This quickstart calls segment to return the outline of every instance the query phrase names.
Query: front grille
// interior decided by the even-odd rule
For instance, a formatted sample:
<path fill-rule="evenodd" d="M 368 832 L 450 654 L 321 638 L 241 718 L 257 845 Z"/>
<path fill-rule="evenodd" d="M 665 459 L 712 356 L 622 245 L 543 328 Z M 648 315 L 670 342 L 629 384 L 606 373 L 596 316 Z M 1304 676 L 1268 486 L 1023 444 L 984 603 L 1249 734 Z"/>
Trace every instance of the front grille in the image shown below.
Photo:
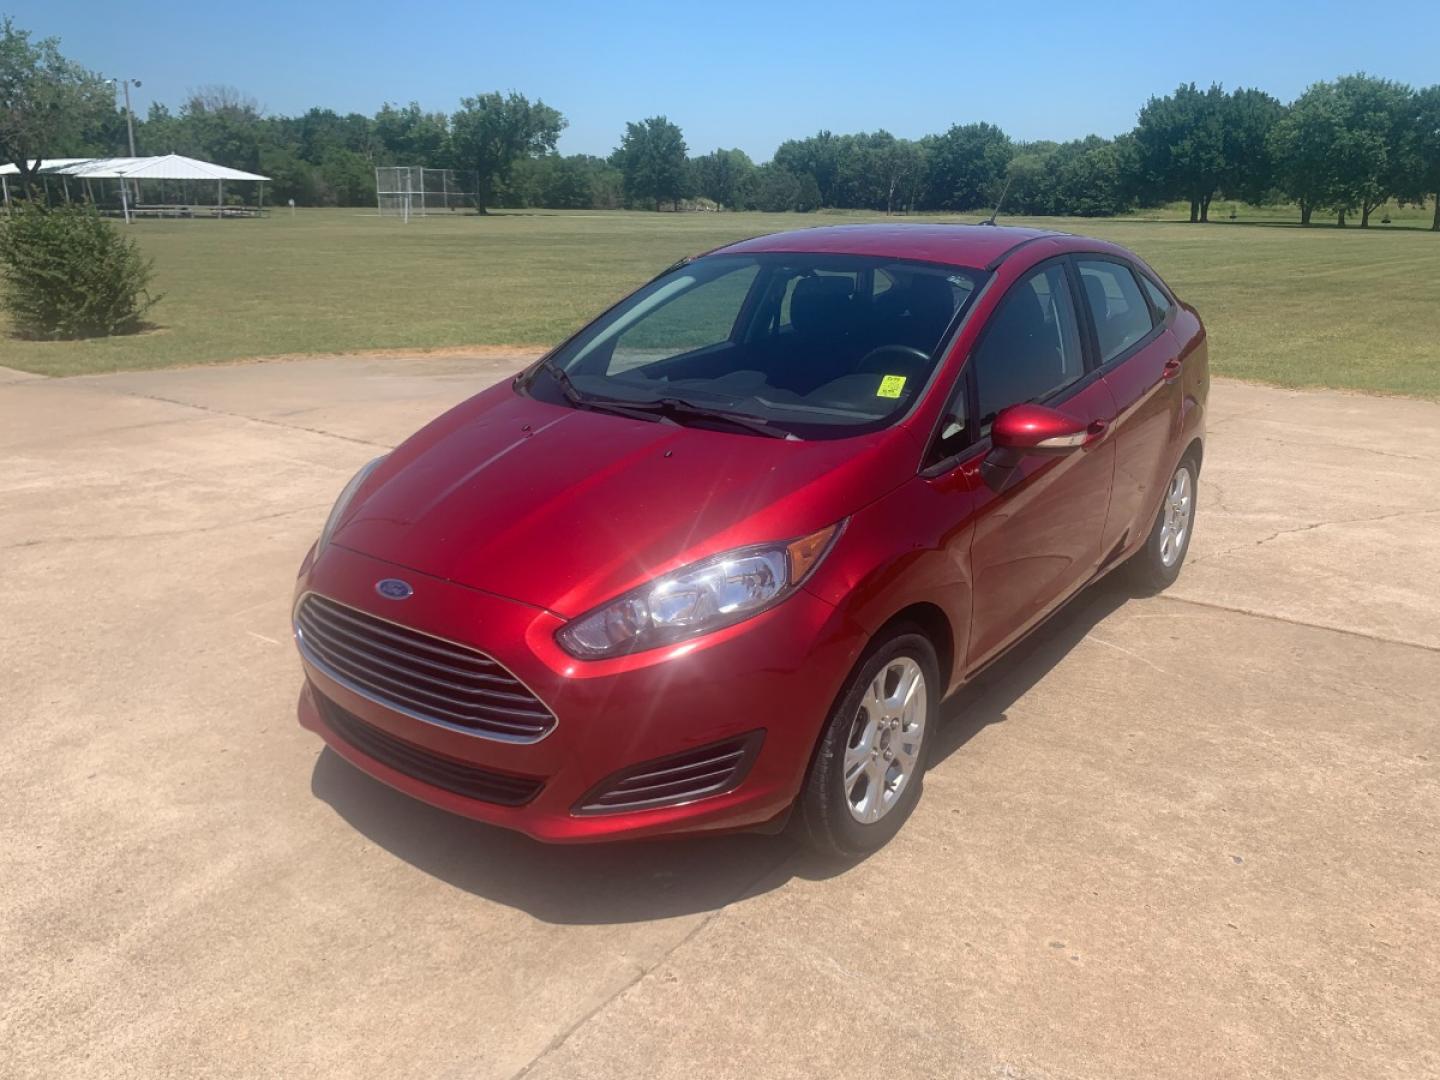
<path fill-rule="evenodd" d="M 326 697 L 311 686 L 326 724 L 339 736 L 366 755 L 399 772 L 436 787 L 473 799 L 508 806 L 518 806 L 530 802 L 544 785 L 542 780 L 498 773 L 437 754 L 399 739 L 365 722 Z"/>
<path fill-rule="evenodd" d="M 555 725 L 555 716 L 518 680 L 495 660 L 477 650 L 404 627 L 312 593 L 305 596 L 296 614 L 297 640 L 303 654 L 325 673 L 357 693 L 414 718 L 465 733 L 514 742 L 532 742 L 544 737 Z"/>
<path fill-rule="evenodd" d="M 591 790 L 576 806 L 575 813 L 588 814 L 628 811 L 686 802 L 731 790 L 743 780 L 759 749 L 765 732 L 755 731 L 745 736 L 644 763 L 613 775 Z"/>

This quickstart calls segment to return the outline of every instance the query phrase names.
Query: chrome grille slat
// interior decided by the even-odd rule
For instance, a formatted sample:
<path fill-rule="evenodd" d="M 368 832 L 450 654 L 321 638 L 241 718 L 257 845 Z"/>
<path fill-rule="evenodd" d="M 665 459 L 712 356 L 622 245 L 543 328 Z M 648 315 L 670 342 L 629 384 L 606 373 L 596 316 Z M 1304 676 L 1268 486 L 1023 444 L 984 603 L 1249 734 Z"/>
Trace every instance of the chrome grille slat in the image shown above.
<path fill-rule="evenodd" d="M 640 764 L 604 780 L 579 801 L 572 812 L 583 814 L 612 813 L 678 804 L 730 791 L 743 781 L 765 736 L 762 729 L 746 735 Z"/>
<path fill-rule="evenodd" d="M 632 775 L 622 782 L 618 787 L 628 790 L 650 785 L 683 779 L 693 773 L 710 771 L 714 769 L 731 767 L 743 754 L 744 750 L 738 750 L 711 761 L 684 765 Z"/>
<path fill-rule="evenodd" d="M 413 674 L 414 669 L 376 656 L 370 649 L 353 643 L 348 639 L 338 639 L 332 636 L 324 642 L 327 651 L 343 653 L 358 663 L 374 665 L 396 672 L 403 676 Z M 489 689 L 470 687 L 449 680 L 431 677 L 430 682 L 465 696 L 481 696 L 501 702 L 523 703 L 534 699 L 529 695 Z M 301 613 L 300 619 L 301 627 L 311 631 L 315 623 L 309 612 Z"/>
<path fill-rule="evenodd" d="M 492 658 L 476 650 L 399 625 L 311 592 L 303 597 L 295 613 L 295 634 L 303 655 L 321 672 L 358 694 L 413 718 L 472 735 L 512 742 L 535 742 L 555 727 L 555 716 L 529 689 Z"/>
<path fill-rule="evenodd" d="M 308 643 L 333 667 L 345 671 L 350 679 L 363 685 L 377 695 L 383 695 L 408 706 L 440 714 L 456 722 L 464 723 L 471 719 L 467 703 L 458 702 L 438 694 L 408 687 L 406 683 L 362 669 L 358 670 L 352 665 L 346 666 L 345 661 L 329 651 L 327 646 L 318 644 L 312 640 Z M 508 730 L 517 733 L 529 731 L 531 726 L 522 719 L 492 718 L 490 722 L 506 726 Z M 499 712 L 512 715 L 517 711 L 486 706 L 486 713 Z M 539 718 L 528 712 L 520 716 Z"/>
<path fill-rule="evenodd" d="M 728 766 L 694 776 L 659 782 L 653 784 L 632 786 L 628 784 L 595 800 L 597 804 L 614 805 L 660 798 L 670 794 L 683 792 L 692 796 L 704 795 L 712 788 L 728 780 L 733 770 L 733 766 Z"/>
<path fill-rule="evenodd" d="M 500 665 L 490 658 L 478 653 L 469 653 L 457 646 L 432 637 L 428 642 L 414 639 L 429 636 L 397 626 L 377 617 L 358 618 L 359 612 L 355 609 L 348 609 L 334 601 L 313 594 L 306 600 L 317 604 L 320 610 L 355 624 L 367 633 L 372 633 L 434 653 L 499 669 Z"/>
<path fill-rule="evenodd" d="M 410 654 L 365 638 L 356 630 L 329 620 L 328 615 L 316 605 L 302 612 L 302 618 L 319 623 L 327 635 L 363 642 L 366 650 L 370 652 L 380 652 L 404 661 L 420 664 L 438 671 L 471 679 L 488 681 L 500 685 L 512 685 L 514 680 L 506 676 L 489 672 L 482 673 L 474 672 L 435 660 Z"/>

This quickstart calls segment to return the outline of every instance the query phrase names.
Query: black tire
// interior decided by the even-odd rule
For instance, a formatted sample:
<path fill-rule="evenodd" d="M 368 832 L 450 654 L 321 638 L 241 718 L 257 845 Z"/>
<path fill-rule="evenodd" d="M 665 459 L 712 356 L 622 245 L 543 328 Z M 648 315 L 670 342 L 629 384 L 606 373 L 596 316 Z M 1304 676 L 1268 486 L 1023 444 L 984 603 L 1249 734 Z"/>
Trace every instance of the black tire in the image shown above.
<path fill-rule="evenodd" d="M 1194 531 L 1198 506 L 1198 465 L 1191 455 L 1181 461 L 1171 479 L 1166 481 L 1166 491 L 1145 544 L 1126 564 L 1125 572 L 1132 586 L 1139 592 L 1146 594 L 1158 593 L 1173 584 L 1181 572 Z M 1188 525 L 1180 542 L 1178 556 L 1168 564 L 1162 554 L 1164 528 L 1171 486 L 1175 478 L 1183 469 L 1189 472 L 1190 507 Z"/>
<path fill-rule="evenodd" d="M 930 639 L 913 626 L 900 626 L 875 643 L 861 659 L 848 680 L 824 728 L 807 780 L 798 798 L 794 822 L 799 838 L 824 856 L 850 859 L 862 857 L 882 847 L 900 830 L 918 802 L 931 749 L 935 742 L 941 692 L 936 654 Z M 915 767 L 893 804 L 873 823 L 862 823 L 851 812 L 843 782 L 844 757 L 867 690 L 873 680 L 897 659 L 909 657 L 924 675 L 926 699 L 923 729 Z"/>

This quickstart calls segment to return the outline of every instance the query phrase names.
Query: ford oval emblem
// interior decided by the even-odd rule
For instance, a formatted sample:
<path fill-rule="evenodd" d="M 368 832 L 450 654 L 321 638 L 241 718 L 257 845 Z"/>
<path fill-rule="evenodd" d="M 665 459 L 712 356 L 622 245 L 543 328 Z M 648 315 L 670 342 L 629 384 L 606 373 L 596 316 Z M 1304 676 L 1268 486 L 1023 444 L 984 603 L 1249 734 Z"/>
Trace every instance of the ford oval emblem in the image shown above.
<path fill-rule="evenodd" d="M 376 582 L 375 590 L 383 597 L 393 600 L 403 600 L 409 598 L 413 593 L 413 588 L 406 582 L 400 579 L 388 578 Z"/>

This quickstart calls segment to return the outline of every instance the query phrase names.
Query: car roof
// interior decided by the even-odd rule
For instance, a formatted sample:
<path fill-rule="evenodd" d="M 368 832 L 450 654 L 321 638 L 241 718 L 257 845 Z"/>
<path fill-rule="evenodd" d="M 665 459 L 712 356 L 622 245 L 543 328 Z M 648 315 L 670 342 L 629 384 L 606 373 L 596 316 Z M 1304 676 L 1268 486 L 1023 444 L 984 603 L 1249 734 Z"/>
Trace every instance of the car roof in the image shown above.
<path fill-rule="evenodd" d="M 780 252 L 844 254 L 918 260 L 979 269 L 985 268 L 1012 249 L 1030 240 L 1067 235 L 1053 231 L 1020 227 L 930 223 L 920 224 L 879 224 L 823 226 L 775 233 L 746 240 L 718 249 L 710 254 Z"/>

